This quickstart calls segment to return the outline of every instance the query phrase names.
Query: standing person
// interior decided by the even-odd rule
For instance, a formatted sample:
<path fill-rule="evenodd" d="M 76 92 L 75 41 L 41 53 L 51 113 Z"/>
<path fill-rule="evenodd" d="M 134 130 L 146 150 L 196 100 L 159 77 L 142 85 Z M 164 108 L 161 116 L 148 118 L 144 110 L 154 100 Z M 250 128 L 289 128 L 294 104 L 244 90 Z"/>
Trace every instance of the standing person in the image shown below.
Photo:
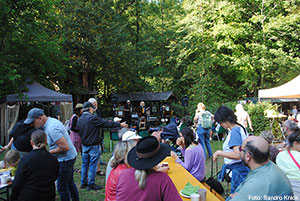
<path fill-rule="evenodd" d="M 24 123 L 24 120 L 20 120 L 22 121 L 17 122 L 15 126 L 13 128 L 10 133 L 11 140 L 10 141 L 7 145 L 2 148 L 4 150 L 11 148 L 19 153 L 20 157 L 21 158 L 32 150 L 32 147 L 30 143 L 31 135 L 36 129 L 31 125 L 33 124 L 28 124 Z"/>
<path fill-rule="evenodd" d="M 243 126 L 243 127 L 247 129 L 247 128 L 249 124 L 249 127 L 252 132 L 254 131 L 252 127 L 252 122 L 248 113 L 246 112 L 241 104 L 237 104 L 236 106 L 236 110 L 235 114 L 237 117 L 237 122 Z"/>
<path fill-rule="evenodd" d="M 100 176 L 105 176 L 105 173 L 100 169 L 100 165 L 106 165 L 106 163 L 101 161 L 101 156 L 104 150 L 104 130 L 103 128 L 99 128 L 100 136 L 100 156 L 98 161 L 96 174 Z M 95 98 L 91 98 L 87 101 L 91 103 L 92 103 L 93 107 L 94 105 L 95 110 L 94 115 L 96 115 L 100 118 L 103 118 L 101 113 L 98 107 L 98 104 L 96 99 Z"/>
<path fill-rule="evenodd" d="M 77 188 L 73 178 L 74 165 L 76 158 L 77 154 L 76 150 L 66 129 L 64 125 L 60 121 L 56 119 L 51 117 L 47 117 L 42 109 L 38 108 L 33 108 L 28 112 L 27 119 L 23 122 L 29 124 L 33 123 L 35 128 L 43 128 L 47 136 L 47 142 L 50 148 L 49 153 L 54 155 L 57 159 L 59 163 L 59 169 L 57 181 L 57 189 L 59 193 L 61 201 L 71 201 L 69 200 L 77 201 L 79 200 L 79 196 Z"/>
<path fill-rule="evenodd" d="M 165 173 L 168 169 L 168 167 L 162 167 L 159 164 L 162 160 L 170 154 L 170 146 L 166 144 L 160 143 L 157 140 L 154 136 L 148 136 L 143 138 L 138 142 L 136 146 L 129 151 L 127 158 L 129 165 L 133 167 L 133 168 L 126 169 L 121 172 L 117 185 L 116 200 L 119 201 L 131 200 L 133 201 L 142 200 L 146 200 L 157 201 L 178 201 L 182 200 L 174 184 L 168 175 Z"/>
<path fill-rule="evenodd" d="M 208 155 L 210 159 L 213 155 L 210 143 L 210 129 L 212 125 L 212 122 L 213 116 L 210 112 L 205 110 L 205 105 L 201 102 L 200 102 L 197 107 L 196 112 L 194 118 L 194 122 L 197 122 L 197 134 L 199 138 L 198 140 L 202 147 L 203 147 L 205 158 L 206 156 L 206 152 L 205 147 L 206 147 L 208 154 Z"/>
<path fill-rule="evenodd" d="M 225 106 L 221 106 L 215 113 L 214 117 L 217 122 L 224 128 L 230 130 L 227 137 L 223 144 L 223 151 L 219 150 L 216 151 L 213 156 L 214 162 L 219 156 L 224 157 L 224 164 L 218 177 L 218 178 L 222 182 L 227 171 L 232 171 L 231 186 L 231 193 L 233 193 L 239 184 L 243 182 L 248 173 L 249 169 L 241 162 L 239 149 L 242 145 L 243 141 L 247 138 L 248 134 L 245 128 L 237 122 L 237 118 L 232 110 Z"/>
<path fill-rule="evenodd" d="M 56 158 L 49 153 L 46 148 L 47 146 L 47 137 L 45 132 L 41 130 L 37 130 L 31 134 L 31 142 L 33 149 L 30 153 L 23 157 L 20 162 L 16 174 L 15 178 L 12 185 L 12 189 L 11 200 L 14 201 L 20 200 L 41 201 L 55 201 L 55 180 L 57 179 L 58 175 L 59 164 Z"/>
<path fill-rule="evenodd" d="M 288 139 L 289 141 L 290 146 L 285 150 L 281 152 L 277 155 L 276 162 L 279 168 L 286 174 L 289 179 L 293 189 L 294 196 L 296 197 L 297 196 L 299 200 L 300 198 L 300 134 L 298 130 L 290 135 Z"/>
<path fill-rule="evenodd" d="M 85 102 L 83 105 L 83 113 L 79 119 L 78 118 L 77 124 L 81 138 L 82 142 L 82 156 L 81 179 L 81 184 L 80 188 L 87 188 L 87 190 L 100 190 L 102 187 L 95 184 L 95 177 L 96 173 L 97 165 L 100 155 L 100 144 L 101 142 L 99 129 L 101 128 L 124 127 L 128 127 L 128 125 L 124 123 L 119 123 L 110 121 L 106 121 L 102 119 L 96 115 L 93 115 L 96 109 L 91 102 Z"/>
<path fill-rule="evenodd" d="M 198 180 L 201 182 L 204 180 L 205 174 L 205 159 L 204 152 L 202 146 L 198 144 L 199 143 L 195 141 L 195 137 L 192 129 L 188 127 L 185 127 L 179 131 L 179 133 L 180 137 L 177 139 L 176 144 L 180 146 L 181 148 L 182 155 L 184 156 L 184 162 L 178 157 L 176 153 L 172 151 L 171 155 L 175 160 L 175 162 L 179 163 Z"/>
<path fill-rule="evenodd" d="M 143 101 L 140 102 L 139 113 L 139 117 L 144 116 L 146 117 L 146 109 L 145 102 Z"/>
<path fill-rule="evenodd" d="M 75 147 L 77 152 L 81 152 L 82 150 L 82 148 L 80 136 L 78 132 L 77 121 L 78 119 L 81 115 L 83 111 L 83 105 L 81 103 L 77 103 L 74 112 L 75 113 L 71 116 L 70 121 L 70 126 L 71 124 L 70 133 L 70 137 L 72 142 Z"/>
<path fill-rule="evenodd" d="M 291 186 L 289 181 L 285 174 L 273 163 L 269 159 L 269 147 L 267 142 L 261 137 L 254 136 L 250 136 L 245 140 L 240 148 L 240 157 L 244 164 L 250 168 L 250 171 L 245 180 L 238 187 L 234 193 L 229 196 L 228 200 L 232 197 L 232 201 L 259 200 L 293 200 L 293 194 Z"/>
<path fill-rule="evenodd" d="M 292 113 L 292 117 L 295 119 L 297 119 L 298 109 L 297 111 L 297 107 L 295 104 L 293 107 Z"/>
<path fill-rule="evenodd" d="M 127 101 L 124 108 L 124 119 L 129 126 L 130 128 L 131 124 L 131 120 L 132 106 L 130 100 L 127 100 Z"/>

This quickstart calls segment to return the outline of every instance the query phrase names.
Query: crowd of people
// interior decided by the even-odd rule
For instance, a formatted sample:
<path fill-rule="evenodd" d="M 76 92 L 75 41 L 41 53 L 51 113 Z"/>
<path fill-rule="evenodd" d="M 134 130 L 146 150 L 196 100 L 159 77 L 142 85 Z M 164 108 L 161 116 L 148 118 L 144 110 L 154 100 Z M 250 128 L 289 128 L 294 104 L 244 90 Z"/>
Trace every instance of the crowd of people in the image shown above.
<path fill-rule="evenodd" d="M 11 132 L 11 140 L 3 149 L 8 151 L 4 159 L 6 164 L 16 170 L 12 188 L 11 200 L 55 200 L 56 189 L 62 201 L 79 200 L 79 193 L 73 178 L 74 166 L 78 153 L 81 153 L 80 188 L 88 191 L 93 190 L 97 191 L 104 187 L 95 184 L 96 175 L 100 170 L 99 165 L 103 148 L 103 128 L 113 129 L 118 133 L 119 141 L 113 151 L 112 156 L 107 164 L 105 194 L 105 201 L 146 200 L 150 197 L 152 201 L 161 200 L 182 200 L 173 182 L 167 174 L 169 167 L 160 164 L 166 157 L 170 156 L 200 182 L 205 182 L 205 161 L 211 159 L 215 161 L 220 157 L 224 158 L 224 163 L 218 175 L 218 180 L 223 181 L 226 176 L 230 176 L 231 180 L 230 196 L 226 200 L 252 200 L 256 198 L 263 200 L 274 200 L 278 197 L 282 200 L 300 199 L 300 131 L 294 120 L 286 120 L 283 126 L 287 134 L 285 141 L 277 147 L 273 145 L 274 136 L 271 131 L 263 131 L 260 136 L 250 136 L 247 129 L 253 132 L 252 122 L 248 113 L 238 104 L 235 112 L 226 106 L 220 106 L 214 114 L 206 110 L 203 103 L 198 103 L 194 118 L 194 125 L 188 125 L 184 118 L 179 127 L 175 121 L 163 125 L 150 135 L 141 137 L 136 130 L 130 129 L 131 118 L 126 112 L 130 113 L 132 109 L 128 100 L 125 107 L 125 113 L 126 123 L 117 118 L 113 121 L 104 120 L 98 108 L 96 100 L 92 98 L 82 104 L 77 104 L 71 117 L 67 128 L 57 119 L 46 116 L 43 110 L 39 108 L 34 108 L 29 111 L 26 119 L 18 122 Z M 212 152 L 210 141 L 213 123 L 227 131 L 223 145 L 223 149 Z M 138 126 L 138 130 L 149 131 L 145 115 L 141 115 L 141 120 Z M 146 114 L 145 103 L 140 103 L 141 113 Z"/>

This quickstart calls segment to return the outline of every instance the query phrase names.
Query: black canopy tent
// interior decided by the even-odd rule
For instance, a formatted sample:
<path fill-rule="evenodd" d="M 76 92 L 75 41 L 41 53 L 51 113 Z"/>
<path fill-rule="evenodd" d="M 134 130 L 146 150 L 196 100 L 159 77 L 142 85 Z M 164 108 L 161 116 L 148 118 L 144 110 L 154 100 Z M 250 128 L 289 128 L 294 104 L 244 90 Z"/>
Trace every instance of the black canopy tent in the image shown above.
<path fill-rule="evenodd" d="M 23 95 L 16 94 L 6 95 L 5 100 L 5 102 L 50 102 L 54 101 L 67 102 L 72 102 L 72 95 L 65 94 L 54 91 L 43 86 L 36 82 L 31 83 L 33 84 L 28 84 L 27 83 L 26 88 L 28 88 L 28 92 L 23 93 Z"/>
<path fill-rule="evenodd" d="M 10 94 L 5 96 L 1 98 L 0 103 L 1 103 L 0 108 L 0 140 L 2 145 L 8 142 L 8 134 L 13 126 L 18 120 L 22 116 L 21 113 L 27 114 L 28 110 L 32 107 L 37 103 L 43 102 L 46 107 L 52 110 L 52 114 L 56 111 L 60 111 L 60 119 L 63 123 L 67 119 L 69 119 L 72 113 L 72 106 L 73 108 L 72 99 L 72 95 L 65 94 L 54 91 L 43 86 L 36 82 L 30 84 L 26 84 L 23 86 L 29 90 L 21 94 Z M 58 116 L 53 115 L 49 115 L 56 118 Z M 57 104 L 57 102 L 63 102 L 63 103 Z M 22 109 L 23 106 L 28 109 Z M 55 102 L 55 104 L 51 104 L 51 102 Z M 70 103 L 64 103 L 65 102 L 72 102 Z M 48 107 L 51 106 L 51 108 Z"/>

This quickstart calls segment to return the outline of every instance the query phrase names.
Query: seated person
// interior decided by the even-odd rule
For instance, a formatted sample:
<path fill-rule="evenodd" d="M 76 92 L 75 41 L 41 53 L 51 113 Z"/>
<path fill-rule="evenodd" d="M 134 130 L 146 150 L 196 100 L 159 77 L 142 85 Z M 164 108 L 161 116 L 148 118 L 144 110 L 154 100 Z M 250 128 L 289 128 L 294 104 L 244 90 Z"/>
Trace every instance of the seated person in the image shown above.
<path fill-rule="evenodd" d="M 146 122 L 146 117 L 144 116 L 143 115 L 140 119 L 140 121 L 137 127 L 138 134 L 140 131 L 145 131 L 149 129 L 149 126 L 147 120 Z"/>
<path fill-rule="evenodd" d="M 11 176 L 15 176 L 18 164 L 20 160 L 20 156 L 18 152 L 15 150 L 10 150 L 5 154 L 4 158 L 5 166 L 10 168 L 11 174 Z"/>
<path fill-rule="evenodd" d="M 169 168 L 165 166 L 163 167 L 159 164 L 162 160 L 170 154 L 170 146 L 166 144 L 160 143 L 157 140 L 154 136 L 148 136 L 143 138 L 138 142 L 136 146 L 129 151 L 127 158 L 129 165 L 134 168 L 129 168 L 122 171 L 119 177 L 117 185 L 116 199 L 121 201 L 126 200 L 149 200 L 150 197 L 152 201 L 180 201 L 182 200 L 174 184 L 168 175 L 165 173 Z"/>
<path fill-rule="evenodd" d="M 31 142 L 33 150 L 22 158 L 17 169 L 15 178 L 12 185 L 12 189 L 11 200 L 13 201 L 17 200 L 46 201 L 55 201 L 56 192 L 55 191 L 55 181 L 58 176 L 58 172 L 59 164 L 56 158 L 49 153 L 46 148 L 47 146 L 47 137 L 45 132 L 41 130 L 37 130 L 32 133 Z"/>
<path fill-rule="evenodd" d="M 177 139 L 176 144 L 180 146 L 181 148 L 182 155 L 184 156 L 184 162 L 179 158 L 175 152 L 171 151 L 171 156 L 176 160 L 175 162 L 179 163 L 188 171 L 198 180 L 200 181 L 200 182 L 204 180 L 205 174 L 205 159 L 204 152 L 202 146 L 198 144 L 199 143 L 195 141 L 195 137 L 192 129 L 188 127 L 184 127 L 186 128 L 181 129 L 179 133 L 180 137 Z"/>
<path fill-rule="evenodd" d="M 105 190 L 105 201 L 112 201 L 116 200 L 116 187 L 119 176 L 122 171 L 130 167 L 127 161 L 127 155 L 130 150 L 135 146 L 137 142 L 133 139 L 130 140 L 120 141 L 116 146 L 113 159 L 112 159 L 108 165 L 112 167 L 112 169 L 107 180 Z M 133 134 L 132 130 L 127 132 L 132 132 Z"/>
<path fill-rule="evenodd" d="M 291 200 L 293 193 L 291 185 L 288 179 L 282 170 L 272 162 L 269 159 L 269 147 L 268 142 L 261 137 L 251 136 L 246 138 L 240 148 L 240 155 L 241 159 L 250 169 L 249 173 L 244 181 L 239 185 L 235 191 L 228 199 L 232 198 L 232 201 L 238 201 L 251 200 L 257 198 L 261 200 L 273 200 L 277 197 L 280 197 L 276 200 Z"/>
<path fill-rule="evenodd" d="M 180 131 L 182 129 L 186 127 L 187 127 L 187 121 L 185 117 L 184 116 L 181 120 L 179 127 L 178 125 L 179 129 L 178 130 Z"/>
<path fill-rule="evenodd" d="M 141 137 L 134 132 L 127 129 L 128 128 L 124 128 L 119 131 L 119 137 L 120 141 L 118 142 L 125 141 L 130 141 L 132 140 L 136 142 L 135 145 Z M 112 155 L 110 159 L 106 168 L 106 183 L 107 181 L 109 176 L 111 171 L 112 171 L 113 167 L 110 165 L 114 159 L 115 150 L 118 145 L 119 144 L 117 144 L 114 149 L 112 153 Z"/>
<path fill-rule="evenodd" d="M 285 150 L 281 152 L 277 155 L 276 161 L 278 166 L 287 176 L 290 181 L 291 184 L 293 189 L 294 196 L 299 198 L 300 200 L 300 135 L 299 131 L 298 131 L 291 134 L 288 139 L 289 141 L 290 146 Z"/>
<path fill-rule="evenodd" d="M 277 147 L 272 145 L 272 144 L 274 137 L 274 136 L 271 131 L 262 131 L 260 134 L 260 136 L 264 138 L 269 144 L 270 154 L 270 160 L 275 163 L 276 163 L 276 158 L 279 152 L 279 151 Z"/>

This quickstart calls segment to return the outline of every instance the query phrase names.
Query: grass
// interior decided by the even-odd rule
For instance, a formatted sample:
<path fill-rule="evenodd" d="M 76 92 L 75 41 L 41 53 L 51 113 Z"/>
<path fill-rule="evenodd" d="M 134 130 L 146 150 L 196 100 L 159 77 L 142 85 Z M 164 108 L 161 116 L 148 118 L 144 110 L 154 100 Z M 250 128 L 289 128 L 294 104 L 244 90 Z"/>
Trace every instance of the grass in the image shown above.
<path fill-rule="evenodd" d="M 79 191 L 80 199 L 82 201 L 101 201 L 105 199 L 105 176 L 99 176 L 97 175 L 95 180 L 97 185 L 100 185 L 104 188 L 98 191 L 88 191 L 85 189 L 80 189 L 80 173 L 74 172 L 74 179 Z M 104 141 L 106 153 L 105 151 L 101 156 L 102 161 L 107 162 L 110 158 L 111 156 L 111 152 L 109 151 L 110 147 L 109 148 L 110 143 L 109 134 L 107 130 L 105 133 L 105 137 Z M 213 141 L 211 141 L 211 143 L 212 151 L 215 152 L 217 150 L 222 150 L 222 146 L 223 142 Z M 206 178 L 209 178 L 211 175 L 211 159 L 207 159 L 206 162 Z M 81 156 L 79 153 L 74 167 L 78 169 L 81 169 Z M 224 197 L 227 197 L 230 190 L 230 186 L 229 185 L 229 190 L 226 183 L 224 181 L 223 185 L 225 192 Z M 219 157 L 218 162 L 218 170 L 220 170 L 223 164 L 223 159 Z M 100 167 L 102 171 L 106 172 L 106 165 L 101 165 Z M 1 153 L 0 155 L 0 159 L 3 159 L 5 153 Z M 216 169 L 214 165 L 214 176 L 216 173 Z M 58 195 L 57 193 L 57 199 L 55 200 L 60 200 Z M 117 143 L 114 141 L 113 146 Z"/>

